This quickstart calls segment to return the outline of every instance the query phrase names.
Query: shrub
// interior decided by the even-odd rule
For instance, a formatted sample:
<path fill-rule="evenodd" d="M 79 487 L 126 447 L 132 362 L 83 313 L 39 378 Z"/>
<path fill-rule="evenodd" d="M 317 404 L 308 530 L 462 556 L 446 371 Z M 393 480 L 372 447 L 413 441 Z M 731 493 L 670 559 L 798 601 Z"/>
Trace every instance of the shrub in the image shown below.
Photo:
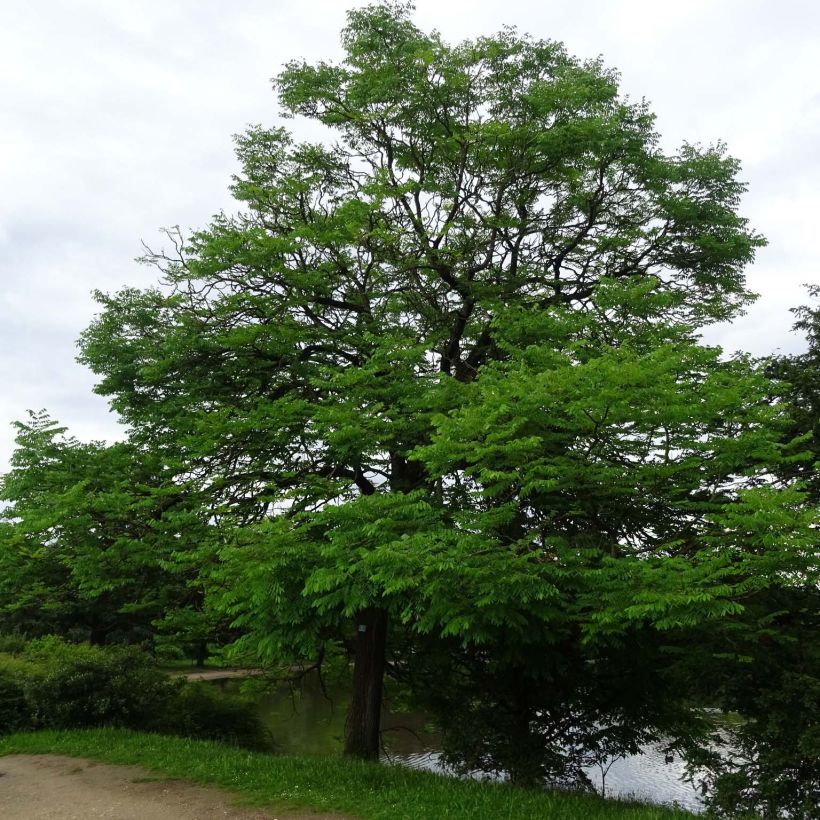
<path fill-rule="evenodd" d="M 111 648 L 96 647 L 86 643 L 70 642 L 54 634 L 29 641 L 25 645 L 21 654 L 26 661 L 33 664 L 55 668 L 62 664 L 69 664 L 82 660 L 95 660 L 105 655 Z"/>
<path fill-rule="evenodd" d="M 0 667 L 0 735 L 6 734 L 30 727 L 32 723 L 32 717 L 25 698 L 25 694 L 22 682 L 17 675 L 6 669 Z"/>
<path fill-rule="evenodd" d="M 272 743 L 269 734 L 262 724 L 251 701 L 240 696 L 228 695 L 217 690 L 212 684 L 197 682 L 183 685 L 168 703 L 162 719 L 154 728 L 165 733 L 216 740 L 255 749 L 271 748 Z"/>
<path fill-rule="evenodd" d="M 9 634 L 0 634 L 0 654 L 17 654 L 22 653 L 26 646 L 26 641 L 25 637 L 17 633 L 11 633 Z"/>
<path fill-rule="evenodd" d="M 33 717 L 25 695 L 26 682 L 35 679 L 44 673 L 40 665 L 29 663 L 23 656 L 2 653 L 0 657 L 0 735 L 34 727 Z"/>
<path fill-rule="evenodd" d="M 45 668 L 43 674 L 29 677 L 25 683 L 25 695 L 35 726 L 47 728 L 79 728 L 97 726 L 118 726 L 136 728 L 146 726 L 173 696 L 177 686 L 155 667 L 150 656 L 135 647 L 117 647 L 105 648 L 68 644 L 53 638 L 33 642 L 25 652 L 26 659 Z"/>
<path fill-rule="evenodd" d="M 70 729 L 105 726 L 138 729 L 221 741 L 256 749 L 270 748 L 270 740 L 249 699 L 222 693 L 207 684 L 170 680 L 148 653 L 135 647 L 102 647 L 68 643 L 57 637 L 50 636 L 30 642 L 19 656 L 0 656 L 0 733 L 39 728 Z"/>

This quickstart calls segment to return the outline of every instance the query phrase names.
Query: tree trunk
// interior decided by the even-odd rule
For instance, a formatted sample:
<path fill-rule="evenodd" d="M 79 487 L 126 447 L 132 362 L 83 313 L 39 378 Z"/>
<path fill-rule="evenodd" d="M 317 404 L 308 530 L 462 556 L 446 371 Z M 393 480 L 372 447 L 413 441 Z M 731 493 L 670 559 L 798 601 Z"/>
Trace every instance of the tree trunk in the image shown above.
<path fill-rule="evenodd" d="M 106 644 L 107 636 L 107 631 L 104 625 L 95 619 L 90 628 L 89 643 L 96 646 L 103 646 Z"/>
<path fill-rule="evenodd" d="M 199 641 L 196 646 L 195 658 L 196 668 L 204 668 L 208 654 L 207 643 L 204 641 Z"/>
<path fill-rule="evenodd" d="M 521 667 L 512 671 L 513 686 L 510 695 L 509 757 L 508 772 L 510 782 L 516 785 L 533 788 L 543 785 L 541 762 L 543 755 L 540 733 L 533 729 L 533 722 L 535 711 L 530 701 L 530 688 L 532 682 Z"/>
<path fill-rule="evenodd" d="M 345 754 L 358 758 L 378 760 L 380 748 L 380 725 L 385 659 L 387 623 L 387 611 L 376 608 L 368 608 L 361 611 L 356 618 L 356 640 L 353 679 L 353 691 L 345 728 Z"/>

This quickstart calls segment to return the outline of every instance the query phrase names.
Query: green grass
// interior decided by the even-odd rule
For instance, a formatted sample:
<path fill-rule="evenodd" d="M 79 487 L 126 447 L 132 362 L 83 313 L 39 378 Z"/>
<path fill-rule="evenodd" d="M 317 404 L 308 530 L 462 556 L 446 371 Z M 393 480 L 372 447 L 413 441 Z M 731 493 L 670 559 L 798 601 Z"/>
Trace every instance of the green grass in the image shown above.
<path fill-rule="evenodd" d="M 688 812 L 657 806 L 605 800 L 592 796 L 518 789 L 498 784 L 459 780 L 399 767 L 362 763 L 336 758 L 278 756 L 254 753 L 215 743 L 111 729 L 79 731 L 41 732 L 12 735 L 0 739 L 0 755 L 19 753 L 50 753 L 89 758 L 110 763 L 138 764 L 155 773 L 228 789 L 249 803 L 283 810 L 297 808 L 339 812 L 369 820 L 423 820 L 427 818 L 514 820 L 530 818 L 541 820 L 677 820 L 695 817 Z"/>

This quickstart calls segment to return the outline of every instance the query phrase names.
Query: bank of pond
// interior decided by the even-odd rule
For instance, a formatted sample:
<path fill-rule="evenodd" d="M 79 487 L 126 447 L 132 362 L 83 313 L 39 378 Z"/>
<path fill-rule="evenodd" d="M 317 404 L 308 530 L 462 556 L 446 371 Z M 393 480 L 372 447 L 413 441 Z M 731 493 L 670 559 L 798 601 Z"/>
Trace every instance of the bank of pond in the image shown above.
<path fill-rule="evenodd" d="M 614 761 L 605 776 L 607 800 L 597 795 L 511 788 L 501 783 L 449 776 L 439 757 L 439 736 L 424 714 L 410 709 L 389 691 L 383 720 L 384 760 L 394 765 L 365 764 L 340 758 L 348 689 L 341 683 L 304 675 L 298 686 L 274 685 L 262 678 L 222 678 L 193 682 L 159 671 L 150 657 L 134 648 L 107 650 L 48 638 L 30 643 L 16 652 L 0 653 L 0 748 L 2 752 L 54 753 L 84 756 L 116 763 L 138 763 L 174 776 L 229 787 L 262 802 L 347 812 L 363 817 L 425 817 L 658 818 L 689 817 L 701 807 L 697 793 L 682 780 L 682 761 L 667 761 L 659 748 L 646 748 L 641 755 Z M 602 772 L 589 770 L 590 779 L 600 789 Z"/>
<path fill-rule="evenodd" d="M 251 694 L 256 712 L 278 749 L 286 753 L 328 756 L 341 754 L 349 694 L 349 687 L 331 679 L 321 680 L 314 672 L 301 678 L 297 685 L 281 685 L 272 689 L 261 681 L 213 677 L 209 684 L 227 698 L 243 693 L 246 698 Z M 667 755 L 661 744 L 645 746 L 641 754 L 608 761 L 603 773 L 597 766 L 585 770 L 596 790 L 618 799 L 636 799 L 657 804 L 676 805 L 694 812 L 703 809 L 700 795 L 684 778 L 684 762 L 680 757 Z M 440 756 L 440 735 L 426 713 L 410 708 L 388 690 L 382 720 L 382 757 L 390 763 L 450 775 Z"/>
<path fill-rule="evenodd" d="M 0 755 L 20 753 L 68 755 L 118 764 L 138 764 L 161 775 L 224 788 L 252 804 L 277 810 L 300 809 L 340 813 L 365 820 L 407 820 L 496 818 L 554 820 L 683 820 L 694 815 L 673 808 L 603 799 L 592 795 L 512 788 L 500 784 L 450 778 L 424 771 L 320 756 L 277 755 L 250 751 L 220 743 L 116 729 L 92 729 L 15 734 L 0 738 Z"/>

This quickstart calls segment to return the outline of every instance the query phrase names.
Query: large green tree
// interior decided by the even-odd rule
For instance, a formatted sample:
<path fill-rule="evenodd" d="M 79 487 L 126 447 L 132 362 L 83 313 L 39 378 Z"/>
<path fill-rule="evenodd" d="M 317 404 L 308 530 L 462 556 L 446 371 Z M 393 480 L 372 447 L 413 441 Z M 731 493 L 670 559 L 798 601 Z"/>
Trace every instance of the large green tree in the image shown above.
<path fill-rule="evenodd" d="M 619 97 L 616 75 L 597 62 L 578 62 L 558 43 L 521 37 L 512 29 L 454 46 L 416 28 L 405 4 L 382 4 L 349 12 L 341 64 L 289 64 L 275 81 L 284 114 L 318 120 L 336 140 L 325 144 L 296 143 L 284 129 L 253 128 L 237 139 L 241 169 L 232 190 L 244 209 L 187 238 L 169 231 L 170 249 L 147 256 L 162 271 L 163 287 L 98 296 L 103 310 L 82 339 L 82 358 L 101 377 L 98 388 L 129 423 L 136 441 L 145 441 L 208 499 L 211 554 L 221 562 L 222 602 L 264 660 L 317 657 L 328 645 L 343 646 L 354 657 L 354 688 L 345 741 L 349 754 L 376 757 L 384 668 L 412 665 L 419 640 L 456 641 L 473 671 L 490 656 L 524 671 L 525 690 L 547 678 L 528 675 L 533 652 L 564 657 L 579 676 L 589 637 L 629 632 L 617 609 L 638 629 L 731 616 L 753 570 L 775 580 L 782 564 L 758 564 L 741 548 L 739 531 L 763 504 L 786 509 L 790 501 L 759 487 L 748 496 L 726 489 L 738 474 L 748 486 L 778 446 L 765 432 L 769 410 L 757 406 L 761 378 L 742 362 L 725 365 L 694 342 L 692 328 L 731 317 L 749 301 L 742 272 L 762 240 L 738 214 L 738 164 L 719 146 L 662 152 L 647 106 Z M 529 743 L 537 702 L 515 714 Z M 801 551 L 788 542 L 782 552 L 788 565 Z M 544 675 L 560 675 L 558 661 Z"/>

